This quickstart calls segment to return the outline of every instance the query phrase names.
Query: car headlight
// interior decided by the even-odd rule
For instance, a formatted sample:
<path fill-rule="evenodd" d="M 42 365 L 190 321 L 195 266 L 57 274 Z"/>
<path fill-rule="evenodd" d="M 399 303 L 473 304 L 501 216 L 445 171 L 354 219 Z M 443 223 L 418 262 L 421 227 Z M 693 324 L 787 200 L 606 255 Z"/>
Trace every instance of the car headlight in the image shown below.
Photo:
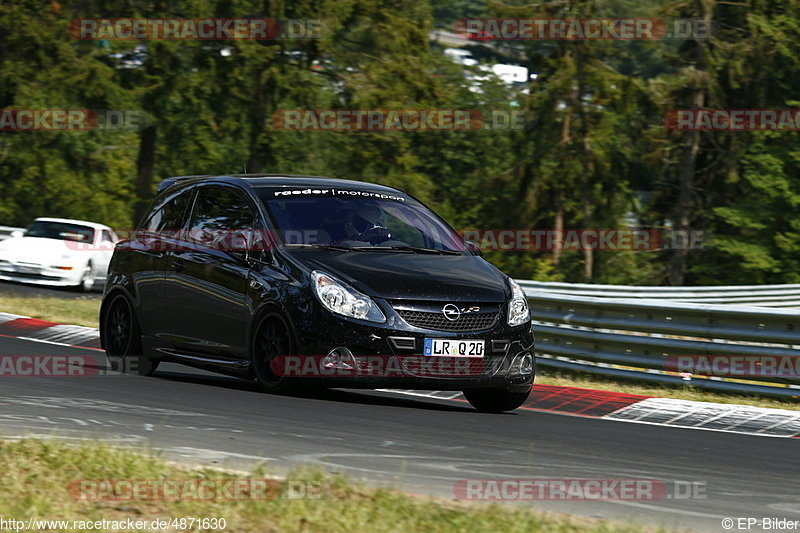
<path fill-rule="evenodd" d="M 511 326 L 518 326 L 530 320 L 530 312 L 526 296 L 523 290 L 513 279 L 509 278 L 509 284 L 512 290 L 512 296 L 508 308 L 508 324 Z"/>
<path fill-rule="evenodd" d="M 386 318 L 380 309 L 371 298 L 350 287 L 321 271 L 312 271 L 312 278 L 315 294 L 325 308 L 334 313 L 362 320 L 377 322 L 385 322 Z"/>

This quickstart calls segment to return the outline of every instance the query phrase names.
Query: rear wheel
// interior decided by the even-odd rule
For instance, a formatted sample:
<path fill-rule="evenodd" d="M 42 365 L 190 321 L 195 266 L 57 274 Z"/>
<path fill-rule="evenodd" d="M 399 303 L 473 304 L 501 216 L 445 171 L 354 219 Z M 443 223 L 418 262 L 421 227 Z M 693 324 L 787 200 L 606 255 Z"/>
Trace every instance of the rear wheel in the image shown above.
<path fill-rule="evenodd" d="M 294 345 L 288 325 L 280 316 L 273 314 L 263 318 L 257 328 L 252 350 L 254 372 L 257 380 L 264 391 L 279 394 L 287 394 L 296 392 L 299 388 L 296 378 L 289 378 L 276 374 L 273 368 L 273 363 L 278 356 L 288 356 L 293 354 Z"/>
<path fill-rule="evenodd" d="M 113 369 L 122 372 L 129 372 L 134 369 L 138 374 L 146 376 L 151 374 L 157 369 L 159 362 L 143 355 L 141 343 L 141 332 L 133 312 L 132 307 L 127 297 L 118 293 L 108 305 L 104 322 L 103 337 L 106 353 Z M 136 368 L 130 368 L 135 360 Z"/>
<path fill-rule="evenodd" d="M 500 389 L 476 389 L 463 391 L 466 398 L 471 405 L 481 412 L 497 413 L 514 410 L 524 404 L 530 394 L 531 388 L 523 392 L 511 392 Z"/>

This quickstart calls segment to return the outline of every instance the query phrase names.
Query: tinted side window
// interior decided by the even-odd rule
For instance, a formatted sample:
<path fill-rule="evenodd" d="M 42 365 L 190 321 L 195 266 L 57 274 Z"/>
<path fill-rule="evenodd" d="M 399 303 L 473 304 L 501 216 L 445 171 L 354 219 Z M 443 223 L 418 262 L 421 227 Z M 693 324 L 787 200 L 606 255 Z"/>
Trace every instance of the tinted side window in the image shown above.
<path fill-rule="evenodd" d="M 165 212 L 164 208 L 160 208 L 151 215 L 143 225 L 142 229 L 146 231 L 156 231 L 161 224 Z"/>
<path fill-rule="evenodd" d="M 192 191 L 187 191 L 167 201 L 162 208 L 164 213 L 161 223 L 157 229 L 160 230 L 177 230 L 182 228 L 184 219 L 187 209 L 188 204 Z"/>
<path fill-rule="evenodd" d="M 245 231 L 253 229 L 255 218 L 253 210 L 243 195 L 233 190 L 209 187 L 199 189 L 191 224 L 192 235 L 208 232 L 239 230 Z"/>
<path fill-rule="evenodd" d="M 159 209 L 155 211 L 145 224 L 144 229 L 148 231 L 163 231 L 178 230 L 183 227 L 183 222 L 191 195 L 193 191 L 186 191 L 169 199 L 161 205 Z"/>

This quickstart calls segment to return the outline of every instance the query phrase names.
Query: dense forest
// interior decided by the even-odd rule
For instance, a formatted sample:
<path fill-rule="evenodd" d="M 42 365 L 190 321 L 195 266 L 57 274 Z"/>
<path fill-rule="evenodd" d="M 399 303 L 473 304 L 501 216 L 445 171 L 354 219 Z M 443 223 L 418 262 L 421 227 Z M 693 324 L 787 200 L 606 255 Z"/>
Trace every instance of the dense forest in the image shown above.
<path fill-rule="evenodd" d="M 90 219 L 123 229 L 132 227 L 163 176 L 252 172 L 310 174 L 370 181 L 403 188 L 430 205 L 456 228 L 502 229 L 637 228 L 673 232 L 703 232 L 702 248 L 637 251 L 562 250 L 487 251 L 486 258 L 516 277 L 581 282 L 653 285 L 800 283 L 800 144 L 798 131 L 687 131 L 668 128 L 664 118 L 675 109 L 783 109 L 800 107 L 800 0 L 686 0 L 661 2 L 625 0 L 488 1 L 466 0 L 179 0 L 75 1 L 9 0 L 0 5 L 0 109 L 86 109 L 135 111 L 142 119 L 138 128 L 77 131 L 0 131 L 0 225 L 27 225 L 36 215 Z M 453 61 L 431 34 L 438 29 L 452 31 L 458 20 L 469 17 L 522 18 L 566 18 L 641 17 L 702 20 L 715 29 L 708 38 L 641 40 L 529 40 L 470 44 L 466 48 L 483 64 L 520 64 L 534 74 L 526 83 L 510 84 Z M 260 17 L 322 20 L 319 38 L 260 40 L 80 40 L 67 31 L 71 20 L 86 18 Z M 275 112 L 292 109 L 430 109 L 521 110 L 527 118 L 525 129 L 462 131 L 286 131 L 274 126 Z"/>

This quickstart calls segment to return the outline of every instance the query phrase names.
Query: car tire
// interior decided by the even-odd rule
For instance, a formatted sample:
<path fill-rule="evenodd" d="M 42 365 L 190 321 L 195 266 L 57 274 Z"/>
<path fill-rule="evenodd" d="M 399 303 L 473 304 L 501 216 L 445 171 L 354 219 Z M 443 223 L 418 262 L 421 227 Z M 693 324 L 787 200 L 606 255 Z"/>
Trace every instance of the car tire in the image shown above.
<path fill-rule="evenodd" d="M 513 410 L 523 405 L 530 395 L 531 388 L 524 392 L 512 392 L 499 389 L 473 389 L 463 391 L 466 398 L 471 405 L 480 412 L 495 413 L 499 413 Z"/>
<path fill-rule="evenodd" d="M 275 357 L 283 355 L 294 355 L 294 342 L 288 324 L 279 314 L 270 314 L 261 318 L 255 331 L 251 350 L 253 367 L 255 377 L 264 392 L 276 394 L 292 394 L 298 392 L 300 388 L 297 378 L 290 378 L 278 375 L 273 371 L 272 364 Z"/>
<path fill-rule="evenodd" d="M 77 291 L 82 292 L 91 292 L 95 285 L 95 273 L 93 264 L 90 260 L 85 266 L 80 280 L 78 284 L 74 287 Z"/>
<path fill-rule="evenodd" d="M 127 297 L 122 294 L 116 294 L 106 308 L 103 323 L 103 342 L 108 359 L 111 364 L 112 370 L 127 373 L 133 370 L 141 376 L 150 376 L 158 367 L 160 361 L 151 359 L 142 353 L 141 332 L 130 302 Z M 136 361 L 136 368 L 132 369 L 131 362 Z"/>

